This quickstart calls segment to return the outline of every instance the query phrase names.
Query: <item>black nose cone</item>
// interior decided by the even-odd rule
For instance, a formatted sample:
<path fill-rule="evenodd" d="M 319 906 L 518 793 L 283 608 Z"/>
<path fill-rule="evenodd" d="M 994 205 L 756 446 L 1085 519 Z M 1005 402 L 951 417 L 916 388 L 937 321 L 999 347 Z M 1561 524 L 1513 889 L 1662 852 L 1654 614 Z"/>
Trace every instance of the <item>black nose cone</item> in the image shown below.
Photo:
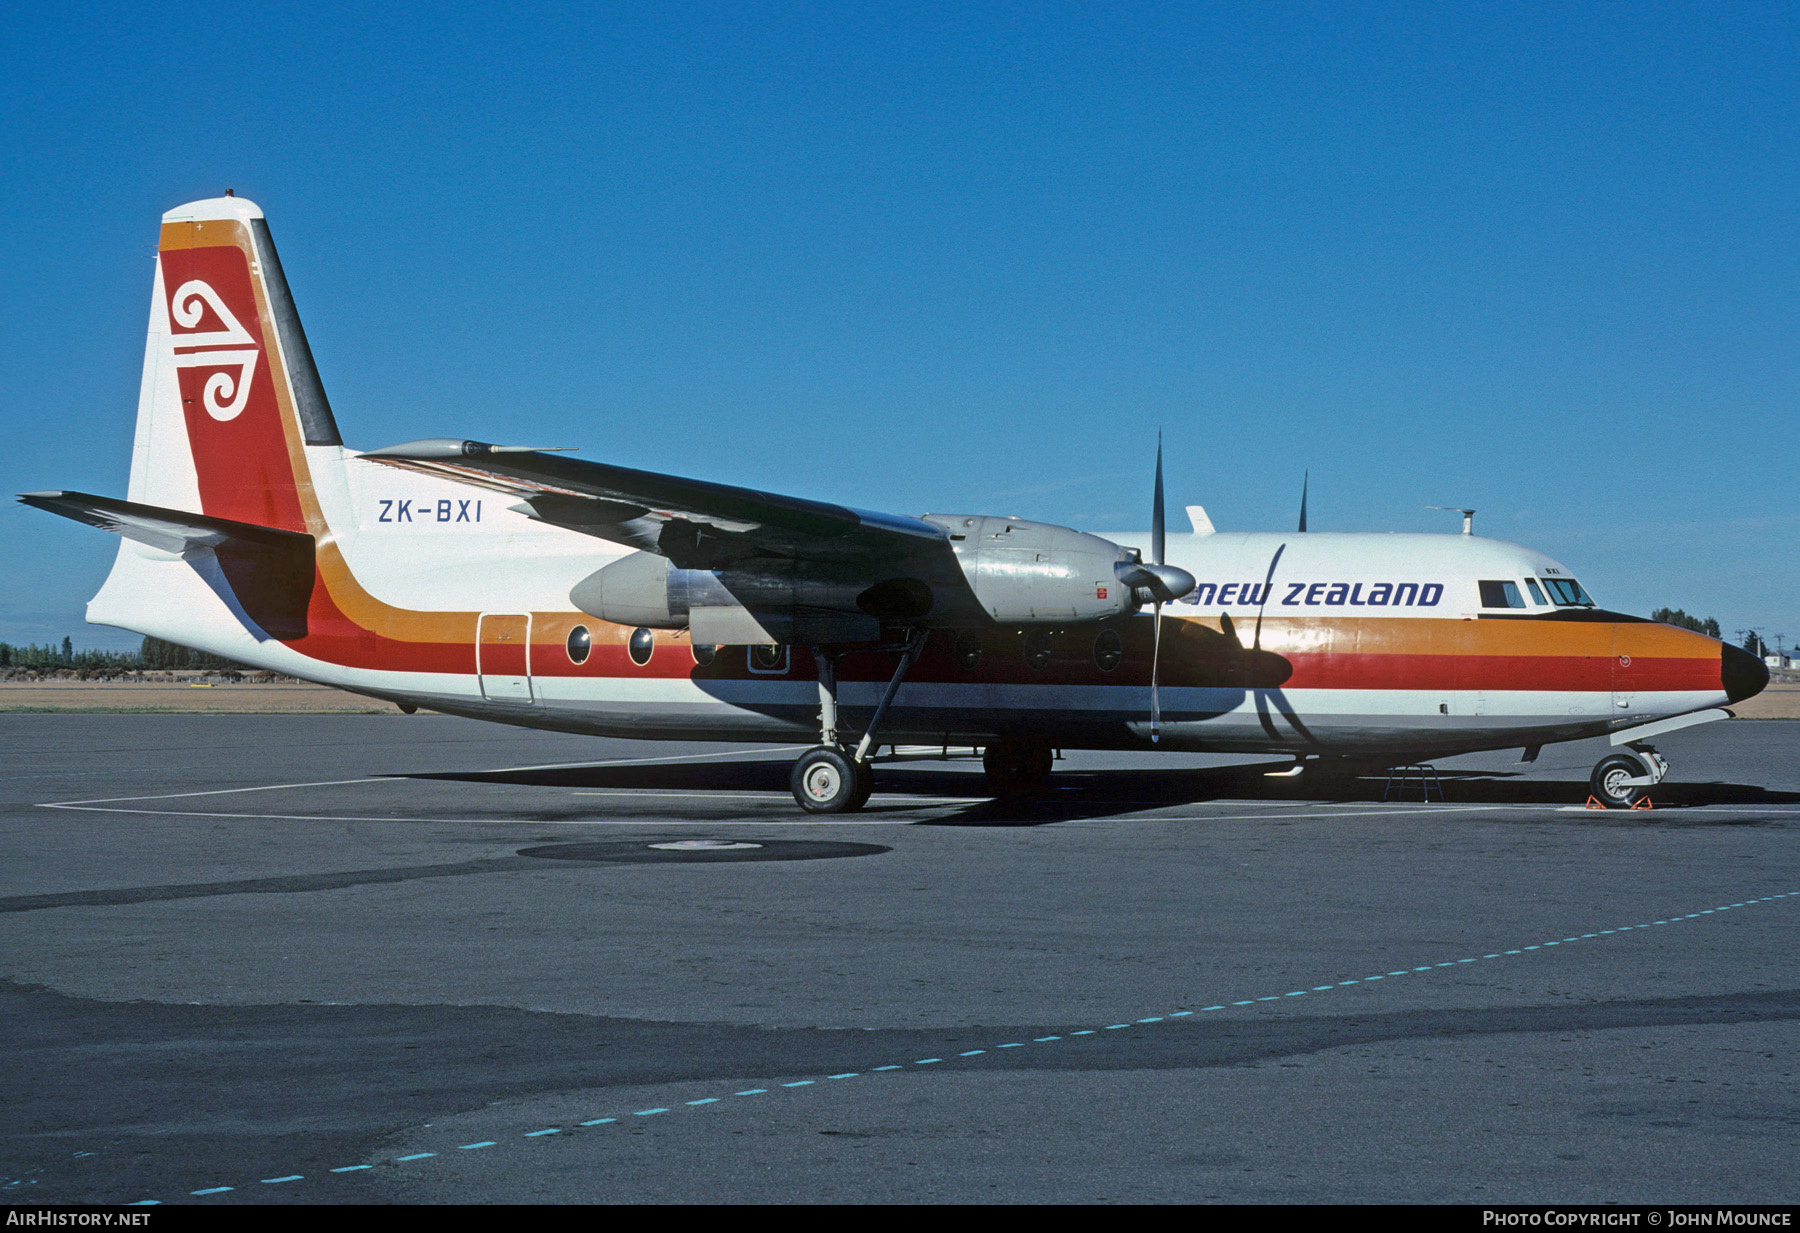
<path fill-rule="evenodd" d="M 1727 644 L 1721 648 L 1721 673 L 1722 685 L 1731 702 L 1739 702 L 1754 696 L 1762 691 L 1769 681 L 1769 669 L 1761 659 L 1738 647 Z"/>

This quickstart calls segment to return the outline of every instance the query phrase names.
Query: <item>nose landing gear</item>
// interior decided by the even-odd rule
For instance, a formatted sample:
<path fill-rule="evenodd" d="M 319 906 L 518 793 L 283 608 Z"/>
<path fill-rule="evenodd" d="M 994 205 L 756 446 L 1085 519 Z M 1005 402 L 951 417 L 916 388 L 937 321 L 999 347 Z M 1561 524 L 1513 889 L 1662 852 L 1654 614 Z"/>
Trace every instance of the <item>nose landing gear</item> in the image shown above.
<path fill-rule="evenodd" d="M 1590 790 L 1594 798 L 1609 808 L 1629 808 L 1641 801 L 1655 785 L 1661 782 L 1668 770 L 1668 764 L 1654 748 L 1639 741 L 1628 745 L 1630 752 L 1615 753 L 1601 760 L 1595 767 L 1590 777 Z"/>

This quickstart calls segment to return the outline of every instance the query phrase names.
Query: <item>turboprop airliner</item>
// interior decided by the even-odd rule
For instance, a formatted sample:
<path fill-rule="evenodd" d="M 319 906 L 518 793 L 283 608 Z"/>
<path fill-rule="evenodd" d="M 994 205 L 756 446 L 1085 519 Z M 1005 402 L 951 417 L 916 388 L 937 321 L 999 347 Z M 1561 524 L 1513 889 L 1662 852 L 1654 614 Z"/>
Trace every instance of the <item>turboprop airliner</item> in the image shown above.
<path fill-rule="evenodd" d="M 401 705 L 537 728 L 619 737 L 815 743 L 795 762 L 790 785 L 802 810 L 836 814 L 867 803 L 877 751 L 903 743 L 979 748 L 996 793 L 1029 792 L 1051 774 L 1054 749 L 1221 751 L 1290 756 L 1298 769 L 1349 760 L 1378 765 L 1517 746 L 1529 761 L 1547 743 L 1606 736 L 1615 750 L 1595 767 L 1589 787 L 1608 806 L 1635 804 L 1668 770 L 1649 738 L 1721 717 L 1768 681 L 1760 659 L 1700 634 L 1601 609 L 1566 565 L 1524 546 L 1461 534 L 1220 534 L 1196 508 L 1189 534 L 1165 530 L 1160 446 L 1148 534 L 1107 537 L 991 513 L 895 515 L 582 460 L 545 449 L 447 437 L 360 451 L 344 446 L 261 209 L 231 195 L 186 204 L 163 215 L 127 498 L 36 491 L 21 501 L 121 535 L 123 543 L 87 618 Z"/>

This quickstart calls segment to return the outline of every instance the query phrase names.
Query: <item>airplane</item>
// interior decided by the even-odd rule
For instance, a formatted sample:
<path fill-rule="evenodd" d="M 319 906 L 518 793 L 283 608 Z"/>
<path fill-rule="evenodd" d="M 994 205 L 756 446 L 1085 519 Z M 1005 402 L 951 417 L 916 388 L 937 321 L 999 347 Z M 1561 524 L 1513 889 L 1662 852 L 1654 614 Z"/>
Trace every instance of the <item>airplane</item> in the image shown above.
<path fill-rule="evenodd" d="M 1163 750 L 1282 755 L 1302 769 L 1385 765 L 1517 746 L 1531 762 L 1544 744 L 1607 736 L 1614 751 L 1593 768 L 1591 794 L 1607 807 L 1633 806 L 1668 773 L 1650 737 L 1723 717 L 1769 680 L 1760 658 L 1698 633 L 1602 609 L 1562 562 L 1515 544 L 1463 534 L 1337 534 L 1305 531 L 1288 534 L 1218 532 L 1196 505 L 1189 534 L 1167 531 L 1159 442 L 1149 533 L 1108 537 L 992 513 L 896 515 L 567 457 L 556 450 L 441 437 L 359 452 L 344 446 L 261 208 L 229 193 L 163 214 L 127 499 L 60 490 L 20 494 L 20 501 L 121 535 L 115 562 L 86 617 L 273 671 L 417 708 L 540 729 L 618 737 L 814 744 L 794 763 L 790 784 L 799 808 L 820 815 L 858 810 L 868 801 L 878 749 L 924 744 L 981 749 L 990 788 L 1001 797 L 1031 793 L 1047 782 L 1056 749 Z"/>

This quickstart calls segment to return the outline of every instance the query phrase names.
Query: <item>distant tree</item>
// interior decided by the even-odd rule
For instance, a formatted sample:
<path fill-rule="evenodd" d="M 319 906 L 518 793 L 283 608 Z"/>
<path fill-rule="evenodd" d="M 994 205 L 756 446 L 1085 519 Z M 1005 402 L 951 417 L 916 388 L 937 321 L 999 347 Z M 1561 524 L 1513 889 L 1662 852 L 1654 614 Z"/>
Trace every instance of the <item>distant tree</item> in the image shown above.
<path fill-rule="evenodd" d="M 0 667 L 10 667 L 12 663 L 13 653 L 13 648 L 10 644 L 4 643 L 0 643 Z"/>
<path fill-rule="evenodd" d="M 66 635 L 62 642 L 61 655 L 62 661 L 66 664 L 72 664 L 74 656 L 71 637 Z"/>
<path fill-rule="evenodd" d="M 1716 639 L 1721 638 L 1721 628 L 1717 620 L 1711 617 L 1703 618 L 1692 616 L 1679 609 L 1659 608 L 1650 613 L 1652 620 L 1699 632 Z"/>
<path fill-rule="evenodd" d="M 146 635 L 137 658 L 143 667 L 170 670 L 215 669 L 226 670 L 230 669 L 243 670 L 247 666 L 232 660 Z"/>
<path fill-rule="evenodd" d="M 1738 632 L 1742 648 L 1761 659 L 1769 653 L 1768 647 L 1755 629 L 1739 630 Z"/>

